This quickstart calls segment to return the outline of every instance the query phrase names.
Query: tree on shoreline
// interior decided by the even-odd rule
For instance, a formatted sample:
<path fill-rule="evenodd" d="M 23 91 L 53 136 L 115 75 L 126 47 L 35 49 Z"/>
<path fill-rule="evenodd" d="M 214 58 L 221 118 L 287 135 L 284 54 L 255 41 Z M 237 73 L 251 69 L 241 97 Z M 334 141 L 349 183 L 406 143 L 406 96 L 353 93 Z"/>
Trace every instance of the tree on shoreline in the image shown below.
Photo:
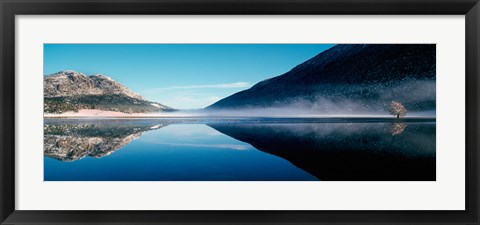
<path fill-rule="evenodd" d="M 407 113 L 407 111 L 405 107 L 400 102 L 392 101 L 390 105 L 390 114 L 395 115 L 396 115 L 398 119 L 401 116 L 405 116 Z"/>

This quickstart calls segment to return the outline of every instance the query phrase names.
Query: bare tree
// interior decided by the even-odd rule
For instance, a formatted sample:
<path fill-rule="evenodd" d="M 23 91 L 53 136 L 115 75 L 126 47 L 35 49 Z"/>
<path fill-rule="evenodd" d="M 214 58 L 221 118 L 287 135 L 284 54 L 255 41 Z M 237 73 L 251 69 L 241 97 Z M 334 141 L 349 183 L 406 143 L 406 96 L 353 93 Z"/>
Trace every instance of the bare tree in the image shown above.
<path fill-rule="evenodd" d="M 404 106 L 400 102 L 392 101 L 390 105 L 390 112 L 392 115 L 396 115 L 398 119 L 401 116 L 405 116 L 407 113 L 407 111 Z"/>

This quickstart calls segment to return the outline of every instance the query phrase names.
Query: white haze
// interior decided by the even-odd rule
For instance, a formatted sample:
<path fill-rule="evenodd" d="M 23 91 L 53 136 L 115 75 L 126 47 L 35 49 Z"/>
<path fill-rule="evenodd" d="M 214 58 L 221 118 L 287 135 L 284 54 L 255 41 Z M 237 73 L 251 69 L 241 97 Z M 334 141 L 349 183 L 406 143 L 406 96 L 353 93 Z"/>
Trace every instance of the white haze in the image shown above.
<path fill-rule="evenodd" d="M 356 111 L 353 109 L 361 108 L 361 106 L 349 103 L 348 110 L 344 110 L 340 105 L 347 103 L 345 102 L 337 104 L 332 103 L 329 105 L 324 107 L 329 108 L 328 112 L 317 111 L 313 108 L 303 107 L 298 107 L 299 103 L 290 106 L 278 107 L 255 108 L 224 110 L 206 110 L 202 109 L 196 110 L 181 110 L 174 112 L 162 113 L 163 116 L 172 117 L 286 117 L 291 118 L 295 117 L 300 118 L 313 118 L 317 117 L 322 118 L 369 118 L 387 118 L 394 117 L 386 111 Z M 405 117 L 435 117 L 436 113 L 435 109 L 430 111 L 410 112 L 409 111 Z"/>
<path fill-rule="evenodd" d="M 290 103 L 274 102 L 267 102 L 266 104 L 277 105 L 273 107 L 256 107 L 228 109 L 213 109 L 181 110 L 173 112 L 161 112 L 148 114 L 153 117 L 260 117 L 394 117 L 388 113 L 391 101 L 397 101 L 405 105 L 408 111 L 406 117 L 436 117 L 436 112 L 434 108 L 434 102 L 436 98 L 436 87 L 435 80 L 412 80 L 408 79 L 391 83 L 355 84 L 324 84 L 316 86 L 318 95 L 305 97 L 291 98 L 286 101 Z M 426 110 L 421 110 L 409 109 L 410 103 L 417 103 Z M 362 97 L 359 93 L 367 93 L 366 97 Z M 425 107 L 425 104 L 432 104 L 433 101 L 433 105 L 429 106 Z"/>

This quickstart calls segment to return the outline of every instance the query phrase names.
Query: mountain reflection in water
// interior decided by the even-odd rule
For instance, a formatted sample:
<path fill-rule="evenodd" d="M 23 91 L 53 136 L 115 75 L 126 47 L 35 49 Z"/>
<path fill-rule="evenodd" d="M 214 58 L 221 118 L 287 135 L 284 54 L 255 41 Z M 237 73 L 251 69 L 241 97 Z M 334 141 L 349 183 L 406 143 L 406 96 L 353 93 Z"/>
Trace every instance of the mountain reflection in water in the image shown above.
<path fill-rule="evenodd" d="M 64 161 L 73 161 L 81 159 L 87 156 L 98 158 L 106 156 L 128 144 L 135 139 L 141 136 L 145 131 L 158 129 L 164 126 L 163 124 L 137 123 L 106 120 L 104 121 L 95 121 L 95 123 L 84 123 L 81 121 L 75 121 L 72 123 L 54 123 L 46 123 L 44 126 L 44 155 L 53 158 Z"/>
<path fill-rule="evenodd" d="M 59 119 L 45 120 L 44 135 L 45 180 L 140 180 L 161 181 L 165 180 L 180 181 L 209 180 L 226 181 L 230 180 L 247 181 L 288 181 L 316 180 L 331 181 L 432 181 L 436 179 L 436 135 L 436 126 L 434 121 L 403 121 L 398 123 L 393 121 L 333 120 L 287 119 L 258 119 L 184 120 L 162 119 L 124 120 L 79 120 Z"/>
<path fill-rule="evenodd" d="M 318 124 L 208 124 L 213 128 L 236 139 L 250 144 L 257 149 L 284 158 L 300 168 L 308 172 L 321 180 L 342 181 L 413 180 L 435 180 L 436 176 L 435 145 L 435 124 L 409 124 L 407 129 L 406 123 L 402 125 L 383 123 L 328 123 Z"/>

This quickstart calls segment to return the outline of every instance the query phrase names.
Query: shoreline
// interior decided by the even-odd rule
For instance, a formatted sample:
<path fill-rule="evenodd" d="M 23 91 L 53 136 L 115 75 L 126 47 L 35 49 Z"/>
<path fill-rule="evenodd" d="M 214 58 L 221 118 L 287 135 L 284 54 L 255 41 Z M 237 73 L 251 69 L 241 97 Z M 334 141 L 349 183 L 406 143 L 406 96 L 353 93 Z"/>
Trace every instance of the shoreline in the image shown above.
<path fill-rule="evenodd" d="M 309 114 L 287 115 L 270 115 L 266 114 L 238 115 L 215 113 L 210 114 L 194 113 L 183 113 L 179 112 L 171 113 L 142 113 L 130 114 L 119 112 L 95 110 L 82 110 L 78 112 L 68 112 L 60 114 L 44 114 L 44 119 L 310 119 L 339 120 L 373 120 L 394 121 L 431 120 L 436 121 L 436 116 L 408 116 L 399 118 L 389 115 L 313 115 Z"/>
<path fill-rule="evenodd" d="M 390 117 L 306 117 L 294 116 L 296 117 L 288 116 L 194 116 L 184 117 L 173 116 L 169 117 L 44 117 L 45 120 L 149 120 L 147 119 L 156 120 L 248 120 L 280 121 L 285 120 L 290 121 L 294 120 L 311 121 L 320 121 L 343 122 L 341 121 L 350 122 L 399 122 L 436 122 L 436 117 L 406 117 L 402 118 Z"/>

